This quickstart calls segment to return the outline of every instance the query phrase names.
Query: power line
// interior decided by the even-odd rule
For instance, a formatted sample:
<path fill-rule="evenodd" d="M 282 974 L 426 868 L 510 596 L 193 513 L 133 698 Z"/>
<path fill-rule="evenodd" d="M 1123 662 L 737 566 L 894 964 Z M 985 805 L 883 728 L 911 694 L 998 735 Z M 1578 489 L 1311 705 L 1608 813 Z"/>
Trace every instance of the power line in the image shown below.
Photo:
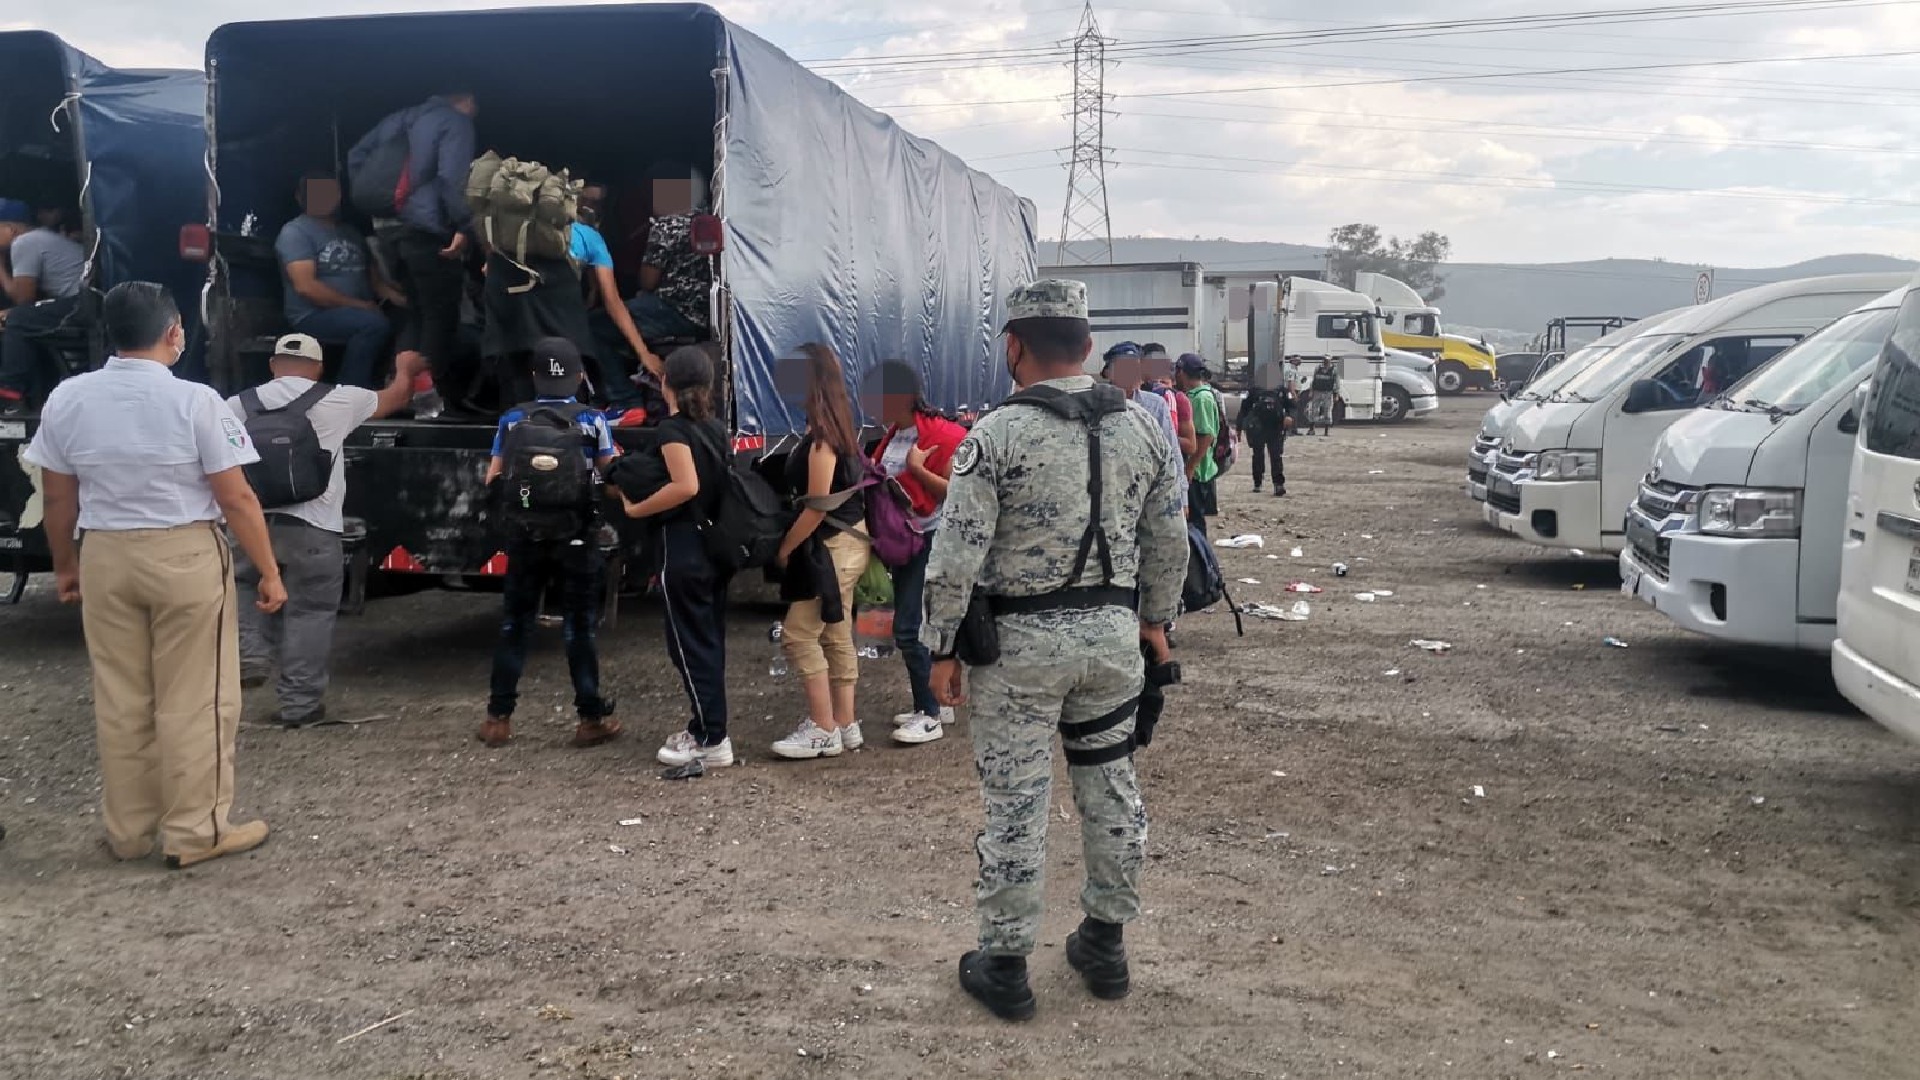
<path fill-rule="evenodd" d="M 1136 55 L 1178 54 L 1177 50 L 1244 48 L 1402 39 L 1443 32 L 1447 35 L 1640 23 L 1661 23 L 1730 15 L 1805 12 L 1894 5 L 1902 0 L 1743 0 L 1739 2 L 1700 3 L 1628 9 L 1605 9 L 1528 15 L 1391 23 L 1357 24 L 1322 30 L 1295 30 L 1156 39 L 1116 44 L 1109 55 L 1119 58 Z M 976 66 L 983 61 L 1064 56 L 1065 43 L 1049 46 L 1010 49 L 1001 47 L 852 57 L 816 62 L 815 67 L 921 66 L 957 60 Z"/>

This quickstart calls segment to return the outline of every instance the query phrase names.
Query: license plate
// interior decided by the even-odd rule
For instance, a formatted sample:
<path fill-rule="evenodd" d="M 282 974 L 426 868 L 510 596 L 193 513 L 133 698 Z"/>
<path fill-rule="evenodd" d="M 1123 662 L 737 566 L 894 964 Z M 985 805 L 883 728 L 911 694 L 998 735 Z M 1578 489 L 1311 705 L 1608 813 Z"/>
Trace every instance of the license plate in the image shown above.
<path fill-rule="evenodd" d="M 1916 544 L 1910 557 L 1907 571 L 1906 590 L 1909 594 L 1920 595 L 1920 544 Z"/>
<path fill-rule="evenodd" d="M 1483 505 L 1483 515 L 1485 522 L 1498 528 L 1501 523 L 1501 515 L 1499 509 L 1490 503 L 1487 503 Z"/>
<path fill-rule="evenodd" d="M 1639 589 L 1643 576 L 1640 572 L 1632 572 L 1623 578 L 1621 589 L 1622 593 L 1628 597 L 1639 598 Z"/>

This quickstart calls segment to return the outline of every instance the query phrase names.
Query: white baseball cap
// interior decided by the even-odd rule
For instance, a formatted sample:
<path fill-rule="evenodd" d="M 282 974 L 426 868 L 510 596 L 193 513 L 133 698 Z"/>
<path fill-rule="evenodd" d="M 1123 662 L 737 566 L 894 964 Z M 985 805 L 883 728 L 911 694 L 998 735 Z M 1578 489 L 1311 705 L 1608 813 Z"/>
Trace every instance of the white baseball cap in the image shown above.
<path fill-rule="evenodd" d="M 301 358 L 316 363 L 324 363 L 324 354 L 321 345 L 316 338 L 309 335 L 296 333 L 285 335 L 277 340 L 274 351 L 276 357 L 284 356 Z"/>

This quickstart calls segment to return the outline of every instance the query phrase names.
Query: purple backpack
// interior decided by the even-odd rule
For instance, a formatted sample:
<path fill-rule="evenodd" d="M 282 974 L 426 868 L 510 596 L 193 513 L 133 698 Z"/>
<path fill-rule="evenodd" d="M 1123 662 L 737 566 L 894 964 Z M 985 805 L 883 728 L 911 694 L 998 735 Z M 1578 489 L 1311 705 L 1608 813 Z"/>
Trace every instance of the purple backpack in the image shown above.
<path fill-rule="evenodd" d="M 896 569 L 905 566 L 925 550 L 929 539 L 914 528 L 909 497 L 897 479 L 888 476 L 881 465 L 862 457 L 862 477 L 849 488 L 818 499 L 803 499 L 801 503 L 826 512 L 835 509 L 854 493 L 865 491 L 865 522 L 872 553 L 885 566 Z M 851 531 L 829 516 L 824 524 L 842 531 Z"/>
<path fill-rule="evenodd" d="M 913 527 L 910 498 L 898 480 L 888 476 L 882 466 L 866 458 L 864 477 L 858 486 L 871 489 L 866 498 L 865 517 L 874 556 L 891 569 L 905 566 L 924 551 L 929 541 Z"/>

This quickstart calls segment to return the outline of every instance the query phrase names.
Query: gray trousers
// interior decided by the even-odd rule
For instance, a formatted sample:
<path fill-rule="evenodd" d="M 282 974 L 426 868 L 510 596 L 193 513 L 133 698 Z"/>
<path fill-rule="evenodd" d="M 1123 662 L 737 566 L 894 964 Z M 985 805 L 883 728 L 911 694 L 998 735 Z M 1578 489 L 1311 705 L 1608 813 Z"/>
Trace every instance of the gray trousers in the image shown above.
<path fill-rule="evenodd" d="M 327 687 L 333 630 L 344 586 L 343 537 L 291 517 L 268 515 L 270 538 L 289 598 L 280 612 L 267 616 L 256 607 L 259 572 L 245 554 L 236 548 L 235 574 L 239 589 L 239 638 L 243 677 L 262 676 L 278 666 L 278 696 L 282 718 L 291 721 L 307 719 L 320 707 Z"/>
<path fill-rule="evenodd" d="M 1032 954 L 1043 909 L 1043 875 L 1053 773 L 1053 739 L 1061 734 L 1081 830 L 1086 876 L 1080 902 L 1087 916 L 1124 925 L 1140 913 L 1138 881 L 1145 856 L 1147 820 L 1131 753 L 1092 765 L 1073 762 L 1130 741 L 1144 679 L 1135 614 L 1120 607 L 999 618 L 1001 662 L 971 671 L 972 711 L 970 721 L 986 813 L 986 825 L 976 842 L 981 869 L 976 891 L 980 946 L 990 955 Z"/>

